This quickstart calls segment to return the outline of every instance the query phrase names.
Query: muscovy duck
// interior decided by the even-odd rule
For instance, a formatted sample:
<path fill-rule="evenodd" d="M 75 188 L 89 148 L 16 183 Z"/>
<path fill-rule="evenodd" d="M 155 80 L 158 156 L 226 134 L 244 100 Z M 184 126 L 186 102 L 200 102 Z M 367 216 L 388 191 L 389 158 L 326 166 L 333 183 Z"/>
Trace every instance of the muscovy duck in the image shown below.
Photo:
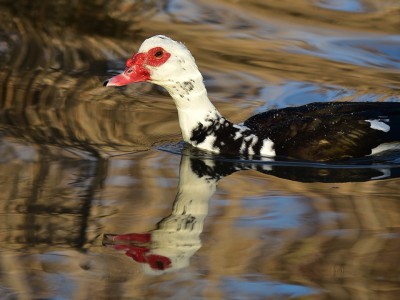
<path fill-rule="evenodd" d="M 208 98 L 203 79 L 193 57 L 185 45 L 162 35 L 157 35 L 145 40 L 137 53 L 127 60 L 124 72 L 104 82 L 104 86 L 121 86 L 136 82 L 150 82 L 164 87 L 174 99 L 178 112 L 180 127 L 184 141 L 196 147 L 216 153 L 240 155 L 245 157 L 258 156 L 272 157 L 279 156 L 316 161 L 330 161 L 372 155 L 385 150 L 396 148 L 400 149 L 400 102 L 342 102 L 312 103 L 302 106 L 271 110 L 254 116 L 240 124 L 234 124 L 222 116 Z"/>

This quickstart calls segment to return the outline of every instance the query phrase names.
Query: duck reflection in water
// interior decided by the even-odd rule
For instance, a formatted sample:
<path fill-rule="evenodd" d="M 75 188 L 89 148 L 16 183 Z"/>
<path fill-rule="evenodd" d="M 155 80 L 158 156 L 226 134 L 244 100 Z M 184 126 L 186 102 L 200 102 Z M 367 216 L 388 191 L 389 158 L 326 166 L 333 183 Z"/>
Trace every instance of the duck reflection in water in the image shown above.
<path fill-rule="evenodd" d="M 189 260 L 201 246 L 200 235 L 203 229 L 204 220 L 208 212 L 208 202 L 215 191 L 218 180 L 222 177 L 215 173 L 211 160 L 207 160 L 193 159 L 183 154 L 181 161 L 180 168 L 180 175 L 177 195 L 170 215 L 163 219 L 157 224 L 157 228 L 148 233 L 140 234 L 135 233 L 119 235 L 107 234 L 104 237 L 103 244 L 109 245 L 118 250 L 123 250 L 127 256 L 142 264 L 145 273 L 152 274 L 161 274 L 168 271 L 172 271 L 183 268 L 189 265 Z"/>
<path fill-rule="evenodd" d="M 231 160 L 213 156 L 204 157 L 204 153 L 190 146 L 185 146 L 184 153 L 181 158 L 178 191 L 173 206 L 171 214 L 158 222 L 155 229 L 147 233 L 113 234 L 104 234 L 103 245 L 110 246 L 114 249 L 124 251 L 126 255 L 141 264 L 145 273 L 157 275 L 178 270 L 188 266 L 190 258 L 197 252 L 201 246 L 200 235 L 203 231 L 204 221 L 208 212 L 208 204 L 209 200 L 215 192 L 219 180 L 237 171 L 253 169 L 269 175 L 301 182 L 348 182 L 378 180 L 400 177 L 400 168 L 398 164 L 387 165 L 380 163 L 379 157 L 373 158 L 365 165 L 301 165 L 295 162 L 260 162 L 249 163 L 249 161 Z M 383 160 L 387 162 L 387 157 Z"/>

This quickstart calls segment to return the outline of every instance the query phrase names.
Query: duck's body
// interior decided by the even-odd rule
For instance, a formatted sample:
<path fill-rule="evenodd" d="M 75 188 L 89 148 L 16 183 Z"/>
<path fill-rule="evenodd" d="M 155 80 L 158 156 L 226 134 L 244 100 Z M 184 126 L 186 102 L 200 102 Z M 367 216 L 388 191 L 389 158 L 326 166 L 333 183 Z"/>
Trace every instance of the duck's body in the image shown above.
<path fill-rule="evenodd" d="M 277 155 L 310 160 L 331 160 L 344 159 L 352 157 L 360 157 L 374 154 L 386 149 L 400 148 L 400 103 L 390 102 L 386 103 L 364 102 L 329 102 L 327 103 L 313 103 L 298 107 L 291 107 L 270 111 L 256 115 L 247 120 L 243 123 L 261 136 L 268 136 L 274 143 L 274 148 Z"/>
<path fill-rule="evenodd" d="M 104 84 L 108 86 L 120 86 L 135 82 L 148 81 L 163 86 L 170 93 L 177 107 L 183 139 L 194 146 L 215 153 L 225 153 L 248 156 L 257 155 L 270 157 L 281 156 L 310 160 L 333 160 L 370 155 L 385 149 L 400 147 L 400 103 L 339 102 L 323 103 L 312 103 L 304 106 L 273 110 L 253 116 L 241 124 L 234 124 L 223 117 L 209 100 L 201 75 L 192 56 L 185 46 L 164 36 L 154 36 L 143 43 L 138 52 L 127 61 L 127 68 L 123 73 L 112 78 Z"/>

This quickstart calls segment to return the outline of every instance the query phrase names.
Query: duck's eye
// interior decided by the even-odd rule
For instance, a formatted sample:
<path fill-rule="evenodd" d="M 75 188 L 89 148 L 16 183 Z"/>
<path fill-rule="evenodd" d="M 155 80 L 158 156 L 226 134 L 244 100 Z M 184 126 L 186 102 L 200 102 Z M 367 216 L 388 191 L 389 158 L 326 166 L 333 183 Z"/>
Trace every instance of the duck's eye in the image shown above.
<path fill-rule="evenodd" d="M 154 55 L 156 58 L 160 58 L 163 54 L 163 51 L 161 50 L 157 50 L 159 51 L 156 51 Z"/>

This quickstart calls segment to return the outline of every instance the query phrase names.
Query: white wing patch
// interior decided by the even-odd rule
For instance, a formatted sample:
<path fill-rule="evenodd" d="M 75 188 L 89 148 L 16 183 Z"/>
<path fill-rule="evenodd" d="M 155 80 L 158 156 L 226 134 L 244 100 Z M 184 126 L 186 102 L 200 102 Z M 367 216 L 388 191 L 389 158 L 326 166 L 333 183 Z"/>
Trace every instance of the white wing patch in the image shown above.
<path fill-rule="evenodd" d="M 385 123 L 386 120 L 386 122 L 390 121 L 386 119 L 385 120 L 381 120 L 377 119 L 379 120 L 365 120 L 365 121 L 370 123 L 370 127 L 373 129 L 378 130 L 385 132 L 388 132 L 390 130 L 390 126 L 389 125 Z"/>
<path fill-rule="evenodd" d="M 380 145 L 376 147 L 371 150 L 371 154 L 369 155 L 374 155 L 381 152 L 385 151 L 390 150 L 400 149 L 400 144 L 399 142 L 395 142 L 393 143 L 386 143 L 380 144 Z"/>
<path fill-rule="evenodd" d="M 274 143 L 268 138 L 263 140 L 263 144 L 260 150 L 260 155 L 271 156 L 275 156 L 276 154 L 274 148 L 273 150 Z"/>

